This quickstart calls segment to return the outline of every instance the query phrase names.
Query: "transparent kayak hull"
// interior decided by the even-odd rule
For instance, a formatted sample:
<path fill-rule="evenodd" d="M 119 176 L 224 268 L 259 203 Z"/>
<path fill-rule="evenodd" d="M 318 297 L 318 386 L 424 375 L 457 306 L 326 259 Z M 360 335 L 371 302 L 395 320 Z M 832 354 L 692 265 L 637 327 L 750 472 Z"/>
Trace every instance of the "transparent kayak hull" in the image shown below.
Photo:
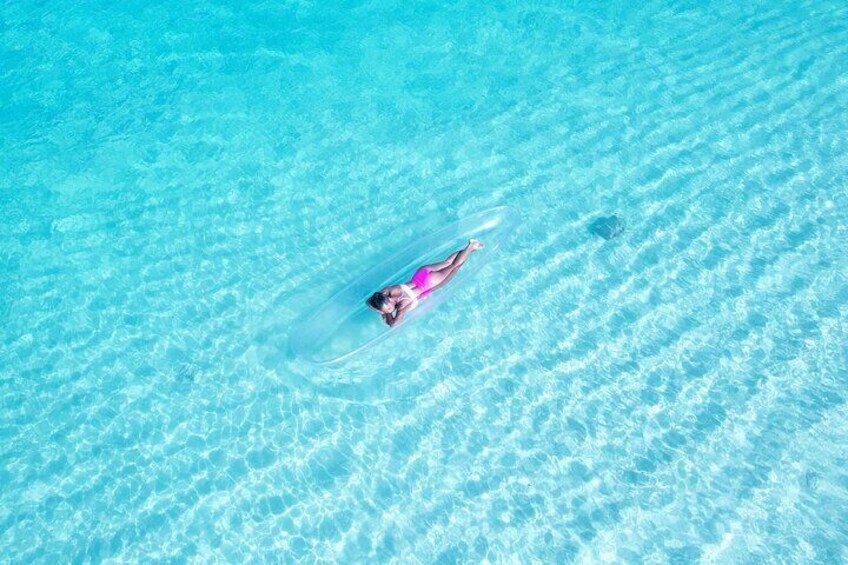
<path fill-rule="evenodd" d="M 294 325 L 290 334 L 290 350 L 296 358 L 318 365 L 334 365 L 346 360 L 422 318 L 458 291 L 481 269 L 485 266 L 510 237 L 517 222 L 517 217 L 507 207 L 497 207 L 460 219 L 421 236 L 367 271 L 327 300 L 318 309 Z M 472 255 L 448 285 L 435 291 L 404 317 L 403 322 L 392 328 L 385 325 L 380 316 L 366 306 L 365 301 L 372 293 L 386 286 L 409 281 L 415 270 L 424 265 L 442 260 L 452 252 L 462 247 L 471 238 L 480 239 L 486 246 Z"/>

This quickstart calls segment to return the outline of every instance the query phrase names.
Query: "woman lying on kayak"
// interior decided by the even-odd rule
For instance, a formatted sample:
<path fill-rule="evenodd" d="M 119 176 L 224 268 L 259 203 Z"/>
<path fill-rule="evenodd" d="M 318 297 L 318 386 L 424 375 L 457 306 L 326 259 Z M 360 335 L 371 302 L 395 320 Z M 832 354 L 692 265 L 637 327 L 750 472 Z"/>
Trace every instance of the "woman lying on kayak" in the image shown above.
<path fill-rule="evenodd" d="M 366 302 L 369 307 L 381 314 L 384 321 L 388 326 L 393 326 L 400 322 L 406 312 L 417 307 L 418 303 L 433 291 L 447 284 L 465 262 L 471 252 L 483 247 L 482 243 L 475 239 L 471 239 L 464 249 L 455 252 L 442 262 L 424 266 L 418 269 L 408 283 L 386 287 L 370 296 Z"/>

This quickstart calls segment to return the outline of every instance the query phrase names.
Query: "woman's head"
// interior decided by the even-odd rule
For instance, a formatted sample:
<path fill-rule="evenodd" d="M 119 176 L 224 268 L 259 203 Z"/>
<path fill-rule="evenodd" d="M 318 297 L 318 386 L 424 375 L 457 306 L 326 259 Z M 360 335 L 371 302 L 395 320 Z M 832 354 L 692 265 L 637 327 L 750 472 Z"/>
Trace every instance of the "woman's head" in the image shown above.
<path fill-rule="evenodd" d="M 368 298 L 366 302 L 369 307 L 381 313 L 390 314 L 393 310 L 392 304 L 390 302 L 389 297 L 381 292 L 375 292 Z"/>

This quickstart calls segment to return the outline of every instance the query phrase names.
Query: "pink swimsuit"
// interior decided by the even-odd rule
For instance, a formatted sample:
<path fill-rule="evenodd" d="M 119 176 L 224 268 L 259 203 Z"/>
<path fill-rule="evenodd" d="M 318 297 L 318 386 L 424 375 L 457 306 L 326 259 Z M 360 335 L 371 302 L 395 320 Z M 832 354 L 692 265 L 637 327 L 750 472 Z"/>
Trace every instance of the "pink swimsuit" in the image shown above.
<path fill-rule="evenodd" d="M 410 282 L 416 286 L 421 292 L 418 298 L 423 298 L 430 294 L 431 290 L 430 275 L 430 270 L 425 267 L 421 267 L 415 272 Z"/>

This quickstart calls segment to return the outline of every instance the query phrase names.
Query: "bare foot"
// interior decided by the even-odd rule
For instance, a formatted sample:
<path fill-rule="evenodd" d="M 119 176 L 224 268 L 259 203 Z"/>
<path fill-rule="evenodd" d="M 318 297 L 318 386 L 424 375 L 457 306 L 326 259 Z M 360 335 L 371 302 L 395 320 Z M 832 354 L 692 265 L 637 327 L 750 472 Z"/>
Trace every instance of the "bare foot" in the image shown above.
<path fill-rule="evenodd" d="M 471 251 L 476 251 L 474 250 L 480 249 L 484 247 L 483 243 L 476 239 L 470 239 L 468 245 Z"/>

